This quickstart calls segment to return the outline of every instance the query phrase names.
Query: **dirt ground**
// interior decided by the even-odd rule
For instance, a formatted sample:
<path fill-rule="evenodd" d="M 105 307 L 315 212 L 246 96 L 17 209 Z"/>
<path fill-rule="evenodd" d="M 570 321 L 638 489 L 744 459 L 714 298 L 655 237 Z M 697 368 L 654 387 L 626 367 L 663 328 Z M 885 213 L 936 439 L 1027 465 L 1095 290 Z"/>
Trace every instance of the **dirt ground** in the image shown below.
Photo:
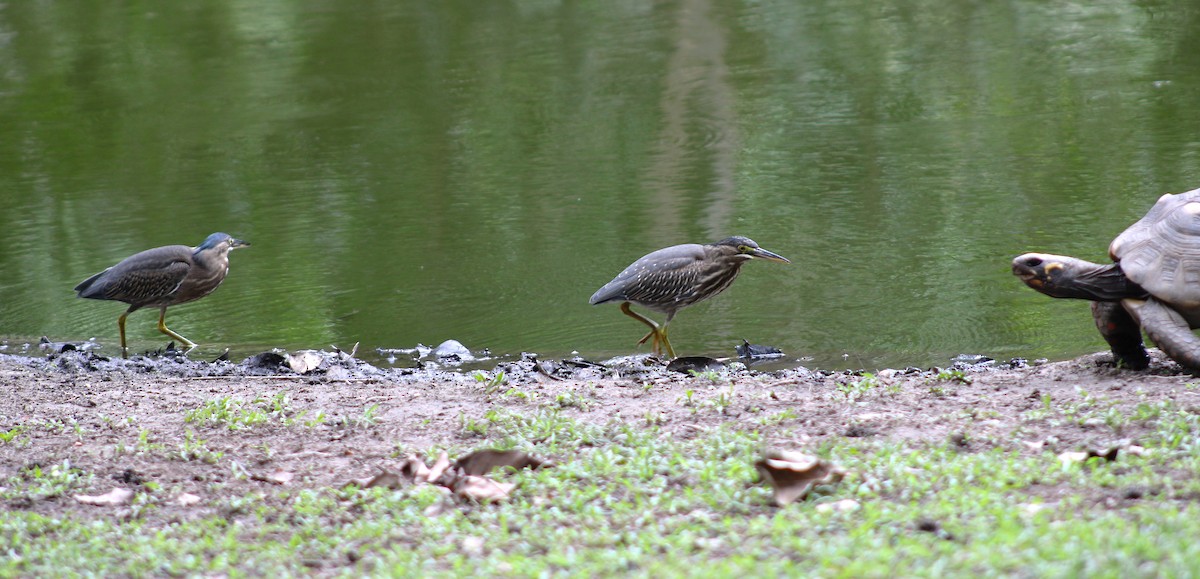
<path fill-rule="evenodd" d="M 1118 430 L 1098 420 L 1030 419 L 1040 409 L 1100 401 L 1120 412 L 1131 413 L 1140 402 L 1166 400 L 1200 412 L 1200 390 L 1188 385 L 1197 380 L 1157 353 L 1149 371 L 1113 369 L 1107 352 L 1057 363 L 984 363 L 948 373 L 947 369 L 884 370 L 868 376 L 797 369 L 760 374 L 742 367 L 695 375 L 671 372 L 643 356 L 603 365 L 582 361 L 513 361 L 481 375 L 440 370 L 375 368 L 343 353 L 265 354 L 239 363 L 136 357 L 126 362 L 76 350 L 33 357 L 0 355 L 0 434 L 11 434 L 0 442 L 0 496 L 19 485 L 20 473 L 69 461 L 71 466 L 94 475 L 91 494 L 154 482 L 158 488 L 200 496 L 200 507 L 164 502 L 155 517 L 192 517 L 204 512 L 208 490 L 218 486 L 231 493 L 262 491 L 277 485 L 293 488 L 329 488 L 392 466 L 404 452 L 447 447 L 465 449 L 484 448 L 489 442 L 467 426 L 496 410 L 529 415 L 549 409 L 576 420 L 605 425 L 611 421 L 660 430 L 664 436 L 687 437 L 718 427 L 760 429 L 770 444 L 801 449 L 848 437 L 869 437 L 918 445 L 953 440 L 969 453 L 998 447 L 1032 453 L 1029 443 L 1042 443 L 1061 451 L 1097 449 L 1138 442 L 1137 422 Z M 188 414 L 224 399 L 234 411 L 259 410 L 268 416 L 264 423 L 236 430 L 221 422 L 187 421 Z M 78 504 L 69 496 L 5 499 L 4 508 L 51 513 L 69 511 L 75 516 L 103 516 L 103 509 Z M 208 462 L 193 449 L 221 456 Z"/>

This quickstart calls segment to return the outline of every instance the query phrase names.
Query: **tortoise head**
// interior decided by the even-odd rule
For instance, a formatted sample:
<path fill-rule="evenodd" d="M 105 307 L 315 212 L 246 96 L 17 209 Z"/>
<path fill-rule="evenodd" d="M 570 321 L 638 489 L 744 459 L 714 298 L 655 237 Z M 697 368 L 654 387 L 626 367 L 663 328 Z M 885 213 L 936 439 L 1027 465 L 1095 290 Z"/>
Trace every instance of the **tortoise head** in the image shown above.
<path fill-rule="evenodd" d="M 1015 258 L 1012 263 L 1012 273 L 1032 289 L 1052 297 L 1086 299 L 1096 301 L 1113 301 L 1146 296 L 1146 292 L 1125 276 L 1117 263 L 1103 265 L 1072 257 L 1052 254 L 1028 253 Z"/>

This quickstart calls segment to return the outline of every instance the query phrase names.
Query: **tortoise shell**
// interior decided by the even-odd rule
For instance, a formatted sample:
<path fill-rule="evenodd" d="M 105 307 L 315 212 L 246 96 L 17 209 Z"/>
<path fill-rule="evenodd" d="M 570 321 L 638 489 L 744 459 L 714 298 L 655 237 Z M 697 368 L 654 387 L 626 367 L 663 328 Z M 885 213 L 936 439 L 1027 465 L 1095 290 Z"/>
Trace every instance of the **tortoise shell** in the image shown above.
<path fill-rule="evenodd" d="M 1111 244 L 1109 249 L 1110 257 L 1119 263 L 1126 276 L 1157 298 L 1179 310 L 1191 313 L 1200 309 L 1200 188 L 1183 193 L 1163 195 L 1143 217 L 1120 234 Z"/>

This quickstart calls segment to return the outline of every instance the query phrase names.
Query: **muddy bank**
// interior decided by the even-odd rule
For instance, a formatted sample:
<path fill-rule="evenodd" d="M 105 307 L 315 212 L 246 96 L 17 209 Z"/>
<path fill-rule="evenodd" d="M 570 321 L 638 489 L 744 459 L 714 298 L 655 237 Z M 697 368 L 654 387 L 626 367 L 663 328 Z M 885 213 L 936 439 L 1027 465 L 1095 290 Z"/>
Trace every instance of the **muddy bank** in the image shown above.
<path fill-rule="evenodd" d="M 239 362 L 190 360 L 183 356 L 135 357 L 126 361 L 70 349 L 38 357 L 0 356 L 0 477 L 17 482 L 31 466 L 68 465 L 94 475 L 93 490 L 100 494 L 115 486 L 154 483 L 158 488 L 203 497 L 199 506 L 164 502 L 153 518 L 195 516 L 214 493 L 269 492 L 276 488 L 328 488 L 394 463 L 402 453 L 440 447 L 471 449 L 494 444 L 487 431 L 488 417 L 498 412 L 529 416 L 547 413 L 586 423 L 656 429 L 663 436 L 690 437 L 713 428 L 757 429 L 768 442 L 792 448 L 814 447 L 846 437 L 866 437 L 915 446 L 953 441 L 966 453 L 998 448 L 1024 452 L 1080 450 L 1136 444 L 1143 433 L 1137 423 L 1052 419 L 1050 408 L 1104 408 L 1106 412 L 1131 413 L 1141 404 L 1168 401 L 1200 412 L 1200 393 L 1191 377 L 1156 352 L 1150 370 L 1134 372 L 1114 369 L 1107 352 L 1056 363 L 988 362 L 954 368 L 885 370 L 867 375 L 799 369 L 763 373 L 734 364 L 721 371 L 678 373 L 642 356 L 602 364 L 581 360 L 540 361 L 533 357 L 498 364 L 492 371 L 460 373 L 441 369 L 380 369 L 341 352 L 260 355 Z M 79 505 L 66 496 L 22 497 L 4 507 L 103 516 L 103 511 Z M 572 457 L 547 457 L 560 463 Z"/>

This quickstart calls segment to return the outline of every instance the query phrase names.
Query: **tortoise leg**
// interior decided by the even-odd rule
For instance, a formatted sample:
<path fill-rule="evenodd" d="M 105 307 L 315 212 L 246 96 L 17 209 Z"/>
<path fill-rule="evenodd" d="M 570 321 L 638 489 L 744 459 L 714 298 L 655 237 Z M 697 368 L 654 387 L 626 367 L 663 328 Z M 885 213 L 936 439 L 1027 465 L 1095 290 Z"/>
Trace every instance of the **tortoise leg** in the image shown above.
<path fill-rule="evenodd" d="M 169 329 L 165 324 L 165 319 L 166 307 L 162 307 L 160 310 L 160 317 L 158 323 L 158 328 L 160 332 L 171 337 L 179 342 L 186 349 L 191 349 L 197 346 L 196 344 L 179 334 Z"/>
<path fill-rule="evenodd" d="M 1145 369 L 1149 364 L 1149 358 L 1142 341 L 1141 327 L 1120 302 L 1091 302 L 1091 308 L 1097 328 L 1110 347 L 1114 357 L 1114 364 L 1121 367 L 1137 370 Z"/>
<path fill-rule="evenodd" d="M 1170 358 L 1194 374 L 1200 374 L 1200 339 L 1191 330 L 1187 321 L 1174 309 L 1153 298 L 1143 300 L 1125 299 L 1123 302 L 1132 315 L 1137 319 L 1152 341 Z"/>

